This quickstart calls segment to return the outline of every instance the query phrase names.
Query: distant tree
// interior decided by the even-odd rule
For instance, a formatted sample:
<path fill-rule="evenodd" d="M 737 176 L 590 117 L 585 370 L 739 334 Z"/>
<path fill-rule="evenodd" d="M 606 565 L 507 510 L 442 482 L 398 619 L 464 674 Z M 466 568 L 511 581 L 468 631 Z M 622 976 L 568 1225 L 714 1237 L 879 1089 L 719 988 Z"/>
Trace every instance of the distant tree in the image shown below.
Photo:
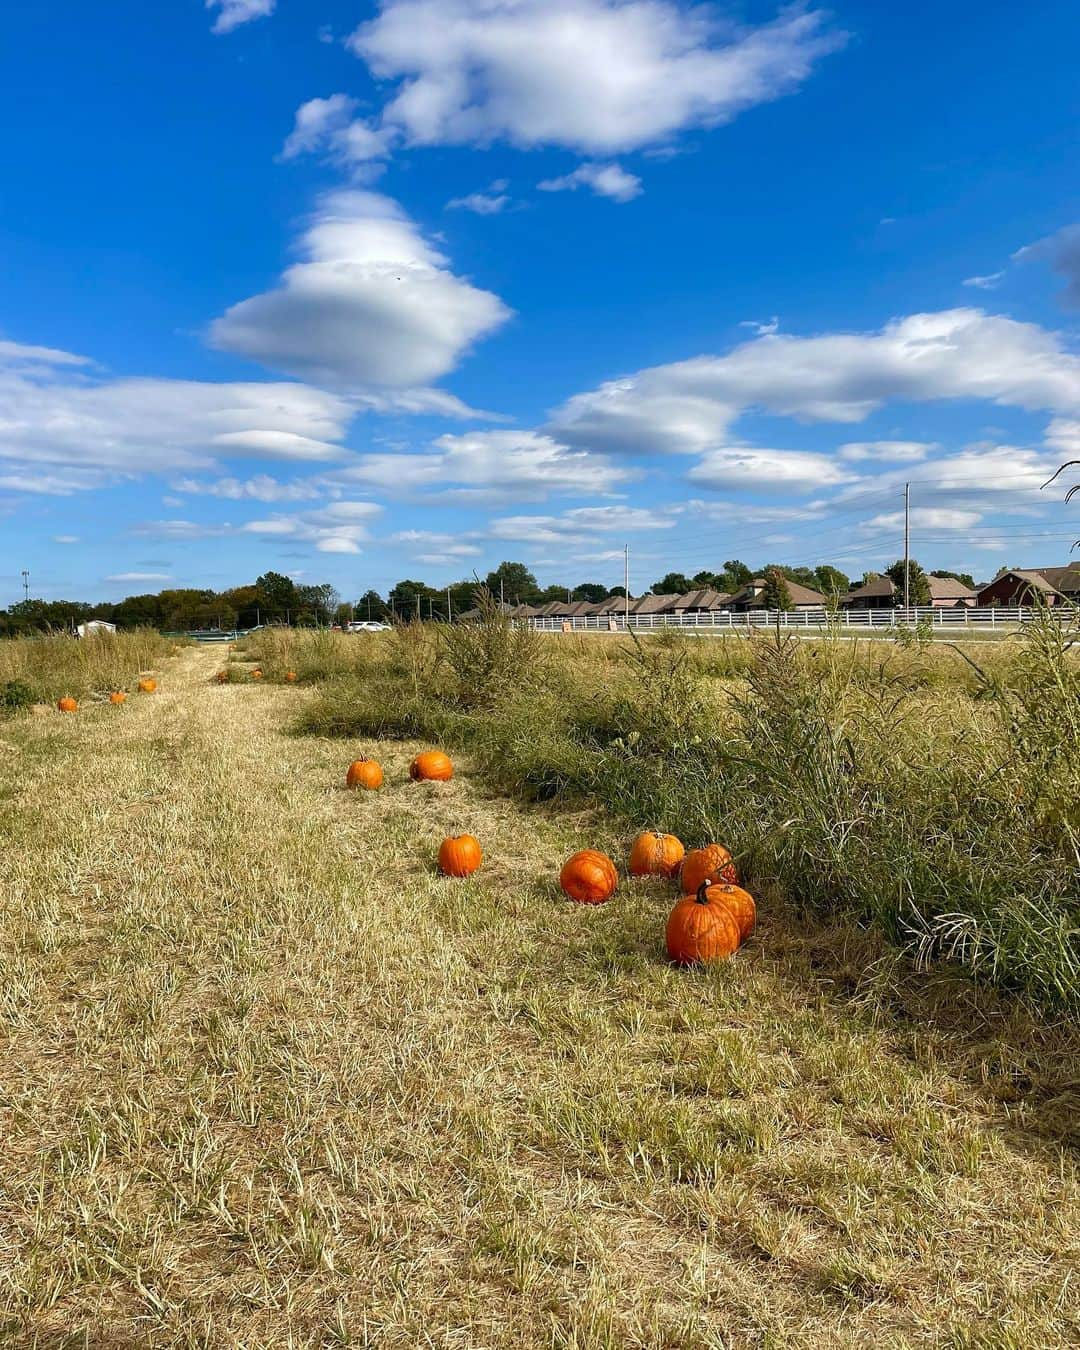
<path fill-rule="evenodd" d="M 410 580 L 404 580 L 394 584 L 389 593 L 388 600 L 394 613 L 397 618 L 407 620 L 427 615 L 429 607 L 427 601 L 436 594 L 426 583 Z"/>
<path fill-rule="evenodd" d="M 255 588 L 258 593 L 258 601 L 260 616 L 264 622 L 276 620 L 281 621 L 292 617 L 291 611 L 301 607 L 297 586 L 291 578 L 272 571 L 269 571 L 256 579 Z"/>
<path fill-rule="evenodd" d="M 744 563 L 739 560 L 729 560 L 724 563 L 724 570 L 721 576 L 723 584 L 719 589 L 733 593 L 749 583 L 754 578 L 754 572 Z"/>
<path fill-rule="evenodd" d="M 794 607 L 786 579 L 779 567 L 772 566 L 767 568 L 764 574 L 765 583 L 761 598 L 762 606 L 768 610 L 789 611 Z"/>
<path fill-rule="evenodd" d="M 528 603 L 540 593 L 536 576 L 521 562 L 504 561 L 485 577 L 485 584 L 497 601 L 502 596 L 507 603 Z"/>
<path fill-rule="evenodd" d="M 815 580 L 815 588 L 827 596 L 842 595 L 849 589 L 851 583 L 847 575 L 832 565 L 824 564 L 817 567 L 814 572 Z"/>
<path fill-rule="evenodd" d="M 873 581 L 879 579 L 882 574 L 875 571 L 865 571 L 862 575 L 859 585 L 864 586 L 869 584 Z"/>
<path fill-rule="evenodd" d="M 725 583 L 725 576 L 705 570 L 697 573 L 693 576 L 692 580 L 694 587 L 722 590 Z"/>
<path fill-rule="evenodd" d="M 610 588 L 609 597 L 618 597 L 622 598 L 626 596 L 627 592 L 623 586 L 620 585 Z"/>
<path fill-rule="evenodd" d="M 651 590 L 653 594 L 659 595 L 687 593 L 695 589 L 692 582 L 682 573 L 670 572 L 658 581 L 653 583 Z"/>
<path fill-rule="evenodd" d="M 580 601 L 587 601 L 591 603 L 598 603 L 608 598 L 609 594 L 608 588 L 598 583 L 583 583 L 575 587 L 572 593 L 574 599 Z"/>
<path fill-rule="evenodd" d="M 366 621 L 380 621 L 384 619 L 388 612 L 386 605 L 379 593 L 372 589 L 368 589 L 354 605 L 354 616 L 357 620 Z"/>
<path fill-rule="evenodd" d="M 931 600 L 929 583 L 923 569 L 914 559 L 910 559 L 908 565 L 909 600 L 912 606 L 922 606 L 929 605 Z M 896 602 L 902 606 L 904 598 L 905 563 L 901 558 L 885 570 L 885 575 L 893 582 L 896 592 Z"/>
<path fill-rule="evenodd" d="M 941 569 L 930 571 L 930 576 L 945 579 L 951 579 L 956 580 L 971 589 L 975 589 L 975 582 L 971 573 L 963 573 Z"/>
<path fill-rule="evenodd" d="M 553 601 L 564 601 L 567 597 L 567 587 L 556 584 L 553 584 L 537 592 L 533 600 L 527 603 L 543 603 Z"/>

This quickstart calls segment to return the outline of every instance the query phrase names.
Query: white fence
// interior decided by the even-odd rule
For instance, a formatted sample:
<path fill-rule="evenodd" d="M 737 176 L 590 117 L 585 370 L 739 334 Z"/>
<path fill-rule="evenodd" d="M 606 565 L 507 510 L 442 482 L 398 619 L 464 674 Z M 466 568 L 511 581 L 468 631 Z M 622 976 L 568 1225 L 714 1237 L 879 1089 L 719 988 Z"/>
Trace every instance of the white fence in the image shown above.
<path fill-rule="evenodd" d="M 635 629 L 680 628 L 724 632 L 779 625 L 782 629 L 820 629 L 832 623 L 841 630 L 885 629 L 901 625 L 927 624 L 936 629 L 1011 629 L 1030 621 L 1038 611 L 1025 607 L 972 608 L 959 606 L 951 608 L 842 609 L 831 618 L 823 608 L 785 612 L 758 610 L 744 612 L 724 611 L 678 614 L 629 615 L 629 627 Z M 626 626 L 624 614 L 588 615 L 573 618 L 545 617 L 528 619 L 529 626 L 544 631 L 623 631 Z M 1062 618 L 1071 618 L 1075 612 L 1071 607 L 1062 606 Z"/>

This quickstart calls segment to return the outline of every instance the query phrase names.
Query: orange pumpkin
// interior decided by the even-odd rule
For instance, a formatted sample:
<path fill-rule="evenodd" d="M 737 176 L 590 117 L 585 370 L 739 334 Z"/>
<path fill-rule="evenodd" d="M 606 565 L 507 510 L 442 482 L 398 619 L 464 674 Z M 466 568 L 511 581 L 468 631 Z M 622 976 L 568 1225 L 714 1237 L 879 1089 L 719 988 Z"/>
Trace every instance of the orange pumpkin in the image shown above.
<path fill-rule="evenodd" d="M 78 711 L 78 702 L 73 698 L 69 696 L 64 696 L 58 702 L 57 706 L 59 711 L 63 713 L 74 713 Z"/>
<path fill-rule="evenodd" d="M 256 669 L 251 672 L 251 678 L 254 680 L 261 680 L 263 677 L 263 673 L 260 669 Z"/>
<path fill-rule="evenodd" d="M 478 869 L 482 862 L 482 850 L 478 840 L 470 835 L 464 834 L 459 836 L 445 838 L 440 847 L 438 857 L 439 870 L 445 875 L 455 877 L 467 877 Z"/>
<path fill-rule="evenodd" d="M 632 876 L 657 875 L 671 878 L 677 875 L 685 854 L 684 846 L 676 836 L 655 831 L 649 831 L 639 834 L 632 844 L 629 860 L 629 871 Z"/>
<path fill-rule="evenodd" d="M 109 694 L 109 703 L 116 705 L 121 705 L 126 701 L 127 697 L 126 692 L 120 691 L 115 691 Z"/>
<path fill-rule="evenodd" d="M 151 678 L 143 678 L 138 681 L 138 688 L 139 692 L 149 694 L 154 693 L 157 689 L 157 683 L 155 679 Z"/>
<path fill-rule="evenodd" d="M 596 850 L 586 849 L 576 853 L 563 864 L 560 875 L 560 884 L 564 892 L 576 902 L 588 904 L 600 904 L 609 900 L 615 893 L 618 882 L 618 874 L 614 862 L 606 855 Z"/>
<path fill-rule="evenodd" d="M 666 946 L 671 961 L 683 965 L 707 964 L 727 959 L 738 949 L 740 941 L 738 922 L 730 909 L 715 894 L 717 889 L 703 882 L 695 895 L 684 895 L 676 904 L 669 917 L 666 930 Z"/>
<path fill-rule="evenodd" d="M 363 758 L 353 762 L 348 768 L 346 778 L 346 787 L 351 788 L 378 789 L 383 784 L 383 772 L 379 763 L 373 760 Z"/>
<path fill-rule="evenodd" d="M 286 672 L 284 678 L 286 682 L 293 683 L 297 682 L 297 676 L 296 672 L 291 670 Z"/>
<path fill-rule="evenodd" d="M 419 753 L 411 763 L 409 771 L 410 778 L 417 781 L 423 780 L 446 781 L 453 777 L 453 765 L 449 756 L 438 750 L 430 750 Z"/>
<path fill-rule="evenodd" d="M 738 927 L 740 944 L 750 936 L 756 924 L 756 904 L 749 892 L 738 886 L 725 883 L 707 885 L 709 902 L 717 901 L 725 906 L 731 913 Z"/>
<path fill-rule="evenodd" d="M 228 682 L 229 678 L 229 672 L 226 670 L 222 670 L 217 673 L 216 678 L 217 682 L 222 684 Z"/>
<path fill-rule="evenodd" d="M 695 895 L 702 882 L 706 880 L 737 884 L 739 879 L 730 851 L 723 845 L 714 843 L 688 852 L 683 860 L 681 872 L 682 891 L 688 895 Z"/>

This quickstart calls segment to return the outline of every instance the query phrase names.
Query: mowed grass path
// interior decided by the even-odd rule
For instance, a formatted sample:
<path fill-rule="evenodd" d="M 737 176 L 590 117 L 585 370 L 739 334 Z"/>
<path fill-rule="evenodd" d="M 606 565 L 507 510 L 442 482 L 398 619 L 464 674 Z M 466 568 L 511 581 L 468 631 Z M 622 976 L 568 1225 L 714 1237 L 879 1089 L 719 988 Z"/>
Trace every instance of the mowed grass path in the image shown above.
<path fill-rule="evenodd" d="M 872 1346 L 1043 1347 L 1080 1341 L 1078 1185 L 1065 1138 L 1076 1110 L 1075 1081 L 1037 1091 L 1041 1035 L 1005 1006 L 963 1036 L 934 1019 L 891 1008 L 893 976 L 857 933 L 809 931 L 765 902 L 757 936 L 730 966 L 705 973 L 670 970 L 661 945 L 670 887 L 636 882 L 599 910 L 570 905 L 556 889 L 560 860 L 585 843 L 625 848 L 597 819 L 525 809 L 486 793 L 463 762 L 450 785 L 410 784 L 411 745 L 360 746 L 283 735 L 304 689 L 208 684 L 222 653 L 195 649 L 167 664 L 158 695 L 0 726 L 0 1342 L 28 1346 L 775 1347 Z M 482 872 L 465 883 L 436 877 L 433 856 L 444 833 L 476 832 L 488 855 Z M 382 758 L 387 786 L 377 795 L 342 790 L 345 763 L 362 748 Z M 935 985 L 939 1004 L 953 1004 L 966 984 Z"/>

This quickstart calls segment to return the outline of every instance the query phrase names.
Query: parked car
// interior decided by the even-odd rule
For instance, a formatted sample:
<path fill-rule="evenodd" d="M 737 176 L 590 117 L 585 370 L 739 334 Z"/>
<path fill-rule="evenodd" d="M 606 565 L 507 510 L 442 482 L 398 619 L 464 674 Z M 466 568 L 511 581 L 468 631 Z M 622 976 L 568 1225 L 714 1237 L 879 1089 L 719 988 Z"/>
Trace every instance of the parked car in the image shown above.
<path fill-rule="evenodd" d="M 380 621 L 352 621 L 346 626 L 346 631 L 353 633 L 368 632 L 376 632 L 389 631 L 390 625 Z"/>

